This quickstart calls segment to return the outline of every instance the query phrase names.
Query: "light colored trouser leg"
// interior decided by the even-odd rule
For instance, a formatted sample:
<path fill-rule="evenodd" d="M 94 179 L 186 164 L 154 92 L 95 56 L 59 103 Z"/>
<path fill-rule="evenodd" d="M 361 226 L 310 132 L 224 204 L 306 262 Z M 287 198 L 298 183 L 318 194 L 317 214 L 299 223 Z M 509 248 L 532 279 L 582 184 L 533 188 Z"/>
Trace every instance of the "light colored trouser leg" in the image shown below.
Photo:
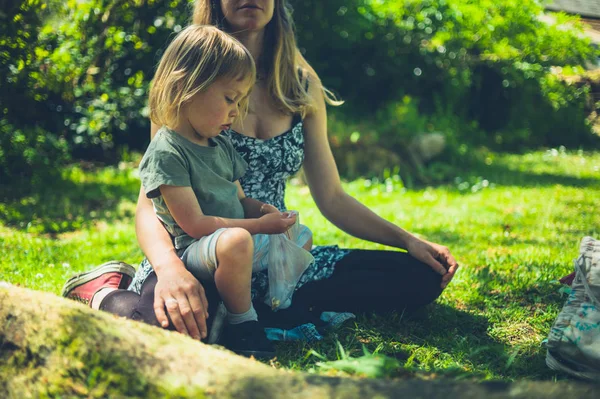
<path fill-rule="evenodd" d="M 181 257 L 187 269 L 200 281 L 214 281 L 214 275 L 218 266 L 218 262 L 216 252 L 217 243 L 220 236 L 228 229 L 223 228 L 215 231 L 213 234 L 203 237 L 189 246 L 185 251 Z"/>

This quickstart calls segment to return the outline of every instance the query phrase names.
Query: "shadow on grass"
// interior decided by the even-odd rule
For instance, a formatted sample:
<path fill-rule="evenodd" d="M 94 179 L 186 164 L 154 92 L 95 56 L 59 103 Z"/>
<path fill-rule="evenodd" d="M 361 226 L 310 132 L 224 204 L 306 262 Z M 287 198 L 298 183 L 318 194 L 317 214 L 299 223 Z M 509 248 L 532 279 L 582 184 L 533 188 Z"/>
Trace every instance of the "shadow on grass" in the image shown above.
<path fill-rule="evenodd" d="M 518 271 L 501 270 L 497 272 L 490 272 L 488 265 L 473 271 L 472 286 L 478 293 L 475 301 L 469 305 L 474 311 L 484 313 L 490 322 L 484 334 L 480 331 L 462 328 L 450 318 L 443 315 L 450 311 L 438 305 L 429 319 L 436 321 L 432 328 L 438 323 L 454 328 L 459 332 L 458 337 L 466 341 L 468 347 L 474 348 L 475 352 L 467 355 L 469 361 L 508 378 L 547 379 L 564 379 L 569 378 L 549 369 L 545 363 L 546 349 L 539 343 L 541 339 L 546 338 L 559 309 L 563 306 L 565 298 L 560 292 L 556 280 L 563 275 L 555 270 L 560 265 L 544 265 L 535 263 L 524 266 Z M 456 352 L 458 346 L 440 337 L 438 348 L 451 352 Z M 436 333 L 429 335 L 429 339 L 435 340 Z"/>
<path fill-rule="evenodd" d="M 408 347 L 421 347 L 416 350 L 412 348 L 412 354 L 403 353 L 399 354 L 389 350 L 384 343 L 382 352 L 400 359 L 404 364 L 404 370 L 399 371 L 400 375 L 408 370 L 432 373 L 459 379 L 488 379 L 490 375 L 508 379 L 519 378 L 552 379 L 556 374 L 545 366 L 545 351 L 522 347 L 518 345 L 509 345 L 494 338 L 489 334 L 492 326 L 487 317 L 464 311 L 442 304 L 430 305 L 426 316 L 421 319 L 410 319 L 391 325 L 381 320 L 377 321 L 378 329 L 382 328 L 392 341 L 397 341 Z"/>
<path fill-rule="evenodd" d="M 368 363 L 369 359 L 363 357 L 363 344 L 370 353 L 378 353 L 397 360 L 400 364 L 386 373 L 385 378 L 408 378 L 423 374 L 430 376 L 444 376 L 456 379 L 485 380 L 490 378 L 507 380 L 520 379 L 552 380 L 569 378 L 549 369 L 545 363 L 545 349 L 541 344 L 542 339 L 546 338 L 552 323 L 565 298 L 560 294 L 555 280 L 562 276 L 561 262 L 545 263 L 541 262 L 528 264 L 515 270 L 512 265 L 498 264 L 493 267 L 485 266 L 472 270 L 469 279 L 459 287 L 476 292 L 465 295 L 463 302 L 456 305 L 438 303 L 431 305 L 423 312 L 410 317 L 397 313 L 378 315 L 360 315 L 357 322 L 327 336 L 325 340 L 315 344 L 286 344 L 278 354 L 279 363 L 287 367 L 304 369 L 319 366 L 319 362 L 326 358 L 331 367 L 346 355 L 341 354 L 337 342 L 343 347 L 343 351 L 358 362 L 355 368 L 361 370 L 361 362 Z M 308 353 L 303 360 L 298 353 Z M 313 350 L 319 357 L 310 356 Z"/>
<path fill-rule="evenodd" d="M 549 186 L 554 186 L 558 185 L 565 186 L 582 188 L 593 187 L 600 188 L 600 181 L 598 178 L 586 177 L 579 177 L 547 173 L 536 173 L 517 170 L 505 165 L 494 164 L 489 166 L 482 165 L 480 171 L 480 175 L 485 177 L 492 182 L 498 185 L 507 186 L 532 187 Z"/>
<path fill-rule="evenodd" d="M 119 207 L 123 200 L 135 204 L 139 190 L 139 181 L 131 176 L 128 172 L 104 169 L 90 172 L 73 171 L 39 182 L 32 183 L 23 181 L 7 186 L 0 186 L 0 222 L 9 227 L 35 233 L 45 233 L 54 235 L 87 227 L 95 223 L 103 221 L 108 223 L 133 217 L 134 213 L 133 207 Z"/>
<path fill-rule="evenodd" d="M 390 378 L 413 378 L 420 375 L 424 378 L 436 378 L 442 376 L 455 379 L 466 379 L 478 381 L 490 379 L 536 379 L 547 380 L 557 378 L 556 374 L 545 366 L 545 351 L 507 344 L 496 339 L 490 335 L 491 324 L 488 317 L 460 310 L 439 303 L 430 306 L 421 314 L 409 318 L 397 313 L 378 315 L 360 315 L 355 324 L 327 335 L 324 340 L 314 344 L 298 343 L 288 343 L 278 346 L 278 363 L 287 368 L 305 369 L 319 366 L 324 359 L 335 369 L 336 360 L 351 358 L 357 370 L 374 364 L 368 356 L 363 357 L 365 352 L 379 354 L 394 359 L 396 367 L 385 369 L 381 377 Z M 303 357 L 298 354 L 303 352 L 307 354 Z M 344 352 L 340 354 L 340 345 Z"/>

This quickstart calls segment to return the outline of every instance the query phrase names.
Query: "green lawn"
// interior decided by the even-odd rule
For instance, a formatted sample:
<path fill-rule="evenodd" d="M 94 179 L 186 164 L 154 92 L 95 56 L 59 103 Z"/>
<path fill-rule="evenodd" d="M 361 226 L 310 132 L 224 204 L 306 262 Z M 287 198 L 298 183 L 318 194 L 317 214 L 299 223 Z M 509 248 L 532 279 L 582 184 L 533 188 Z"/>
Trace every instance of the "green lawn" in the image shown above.
<path fill-rule="evenodd" d="M 450 183 L 436 187 L 405 191 L 399 179 L 390 178 L 384 181 L 359 180 L 345 184 L 347 191 L 385 218 L 430 240 L 448 245 L 461 265 L 459 272 L 439 301 L 412 321 L 399 314 L 388 317 L 364 315 L 316 345 L 280 344 L 274 366 L 324 373 L 356 373 L 372 376 L 433 378 L 437 375 L 477 379 L 563 379 L 545 367 L 542 342 L 565 299 L 556 280 L 571 271 L 580 240 L 585 235 L 600 236 L 600 214 L 594 205 L 600 197 L 600 154 L 552 150 L 525 155 L 485 154 L 455 170 Z M 34 289 L 58 293 L 64 282 L 71 274 L 111 259 L 120 259 L 136 265 L 143 257 L 136 243 L 133 221 L 139 182 L 131 165 L 122 164 L 120 168 L 105 168 L 84 171 L 81 167 L 73 167 L 64 172 L 62 180 L 20 195 L 14 194 L 0 205 L 0 279 Z M 302 222 L 314 231 L 316 244 L 336 243 L 344 247 L 377 249 L 381 246 L 360 241 L 340 232 L 322 217 L 308 195 L 308 188 L 292 181 L 288 190 L 288 208 L 300 210 Z M 377 354 L 364 356 L 363 345 L 367 352 Z"/>

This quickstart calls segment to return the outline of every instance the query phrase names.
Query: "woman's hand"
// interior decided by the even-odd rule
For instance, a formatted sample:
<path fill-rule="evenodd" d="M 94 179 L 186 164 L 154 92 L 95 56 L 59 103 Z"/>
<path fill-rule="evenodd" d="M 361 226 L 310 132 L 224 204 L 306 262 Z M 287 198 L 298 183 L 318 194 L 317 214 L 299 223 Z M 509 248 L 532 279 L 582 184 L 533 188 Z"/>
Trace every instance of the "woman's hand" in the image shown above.
<path fill-rule="evenodd" d="M 170 268 L 162 271 L 156 285 L 155 289 L 154 310 L 158 321 L 164 329 L 169 326 L 169 321 L 165 312 L 165 308 L 176 330 L 181 333 L 186 334 L 194 338 L 199 340 L 207 337 L 207 331 L 206 320 L 208 317 L 208 303 L 204 289 L 197 279 L 188 271 L 183 268 Z"/>
<path fill-rule="evenodd" d="M 407 246 L 408 253 L 412 256 L 428 265 L 437 272 L 443 276 L 441 286 L 443 290 L 447 286 L 454 276 L 458 268 L 458 265 L 455 259 L 451 254 L 448 248 L 444 246 L 419 239 L 416 237 L 410 241 Z"/>
<path fill-rule="evenodd" d="M 271 213 L 267 213 L 258 219 L 259 225 L 259 229 L 260 233 L 265 234 L 278 234 L 285 233 L 296 221 L 297 216 L 295 213 L 287 212 L 282 213 L 278 211 Z"/>

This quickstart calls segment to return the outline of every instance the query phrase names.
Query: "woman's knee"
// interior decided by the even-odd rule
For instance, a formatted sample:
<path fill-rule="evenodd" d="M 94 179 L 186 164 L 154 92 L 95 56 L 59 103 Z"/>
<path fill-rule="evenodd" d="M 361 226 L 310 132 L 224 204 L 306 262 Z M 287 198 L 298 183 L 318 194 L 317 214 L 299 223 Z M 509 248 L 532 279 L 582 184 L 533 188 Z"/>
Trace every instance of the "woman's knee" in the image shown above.
<path fill-rule="evenodd" d="M 420 279 L 419 290 L 418 295 L 415 295 L 414 300 L 415 307 L 420 307 L 432 303 L 440 296 L 443 291 L 441 287 L 442 281 L 442 276 L 424 264 L 422 275 Z"/>
<path fill-rule="evenodd" d="M 253 255 L 253 238 L 247 230 L 240 228 L 229 228 L 222 233 L 217 241 L 216 252 L 219 263 L 223 261 L 230 261 L 236 263 L 243 263 L 249 261 L 251 262 Z"/>

